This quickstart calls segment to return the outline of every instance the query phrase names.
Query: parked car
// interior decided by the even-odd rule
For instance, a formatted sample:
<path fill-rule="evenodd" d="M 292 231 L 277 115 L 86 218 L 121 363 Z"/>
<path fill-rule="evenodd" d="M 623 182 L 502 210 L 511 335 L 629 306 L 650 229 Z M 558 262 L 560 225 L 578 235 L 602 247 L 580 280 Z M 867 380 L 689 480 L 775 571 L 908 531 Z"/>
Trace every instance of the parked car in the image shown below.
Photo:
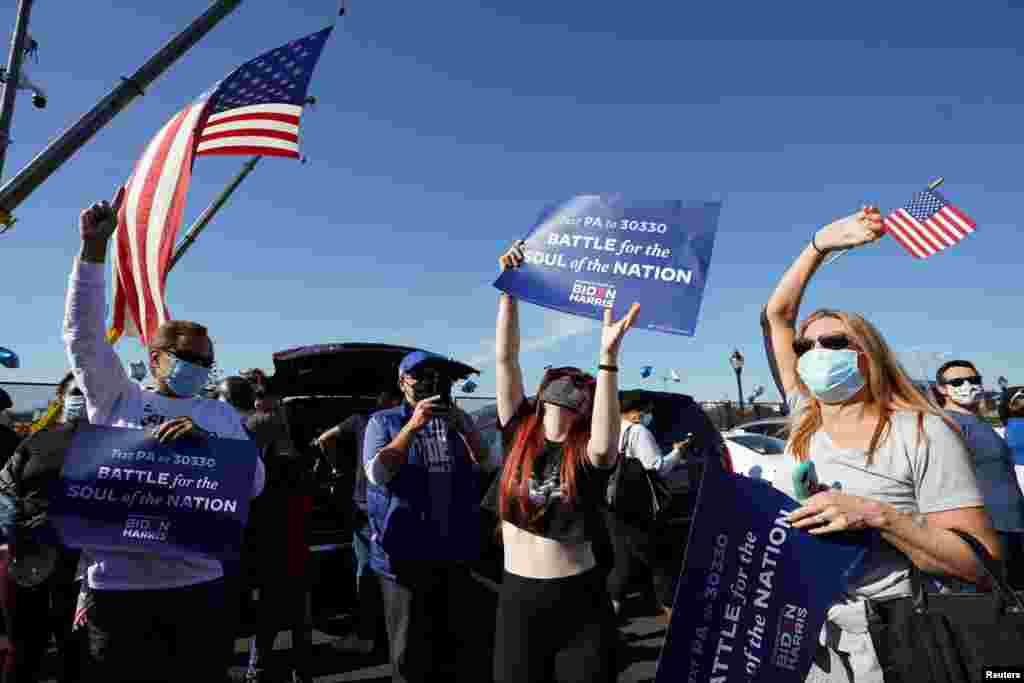
<path fill-rule="evenodd" d="M 737 426 L 729 431 L 733 433 L 742 432 L 753 434 L 757 434 L 784 439 L 788 434 L 790 424 L 789 418 L 783 417 L 778 417 L 774 418 L 767 418 L 751 421 Z"/>
<path fill-rule="evenodd" d="M 298 449 L 315 461 L 315 488 L 309 541 L 313 554 L 314 604 L 317 610 L 337 613 L 337 607 L 353 604 L 351 546 L 352 528 L 351 499 L 356 465 L 361 457 L 354 442 L 339 444 L 339 466 L 336 471 L 311 444 L 314 438 L 353 414 L 375 412 L 377 395 L 398 381 L 398 365 L 406 354 L 421 349 L 385 344 L 363 343 L 335 343 L 299 347 L 273 353 L 274 374 L 267 378 L 268 390 L 281 398 L 289 419 L 292 439 Z M 480 372 L 471 366 L 451 360 L 450 371 L 454 380 L 460 381 Z"/>
<path fill-rule="evenodd" d="M 786 444 L 785 440 L 756 433 L 751 433 L 738 430 L 727 432 L 723 435 L 730 453 L 735 473 L 771 481 L 784 455 Z"/>

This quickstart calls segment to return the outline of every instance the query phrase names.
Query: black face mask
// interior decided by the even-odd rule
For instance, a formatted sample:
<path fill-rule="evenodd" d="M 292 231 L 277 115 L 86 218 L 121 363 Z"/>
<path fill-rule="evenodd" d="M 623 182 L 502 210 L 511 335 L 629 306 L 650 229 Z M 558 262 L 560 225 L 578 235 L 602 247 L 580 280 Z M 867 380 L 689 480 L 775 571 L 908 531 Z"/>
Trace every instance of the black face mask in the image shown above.
<path fill-rule="evenodd" d="M 435 370 L 425 370 L 416 373 L 412 376 L 418 380 L 412 388 L 414 401 L 418 402 L 434 396 L 440 396 L 440 404 L 451 405 L 451 392 L 452 382 L 450 378 Z"/>

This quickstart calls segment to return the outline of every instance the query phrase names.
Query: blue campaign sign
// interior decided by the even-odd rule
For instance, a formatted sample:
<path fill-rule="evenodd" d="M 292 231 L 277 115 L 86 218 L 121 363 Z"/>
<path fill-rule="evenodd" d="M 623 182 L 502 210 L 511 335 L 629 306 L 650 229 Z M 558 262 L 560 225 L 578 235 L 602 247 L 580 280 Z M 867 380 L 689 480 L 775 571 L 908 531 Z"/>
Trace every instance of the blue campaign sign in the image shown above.
<path fill-rule="evenodd" d="M 711 465 L 705 469 L 667 637 L 659 661 L 655 683 L 752 683 L 802 683 L 807 676 L 828 608 L 840 596 L 865 553 L 871 537 L 867 531 L 820 537 L 790 527 L 784 517 L 800 504 L 761 480 L 731 474 Z"/>
<path fill-rule="evenodd" d="M 494 284 L 498 289 L 529 302 L 563 312 L 601 320 L 605 308 L 612 308 L 615 319 L 622 316 L 634 301 L 642 305 L 634 327 L 693 337 L 707 280 L 721 206 L 719 202 L 689 201 L 649 201 L 627 200 L 618 195 L 582 195 L 545 210 L 538 224 L 526 239 L 525 260 L 520 268 L 503 272 Z"/>
<path fill-rule="evenodd" d="M 199 555 L 218 558 L 237 555 L 248 514 L 259 450 L 253 442 L 229 439 L 185 439 L 163 446 L 148 431 L 81 425 L 73 437 L 60 477 L 50 496 L 49 517 L 65 545 L 82 548 L 132 550 L 167 556 Z"/>

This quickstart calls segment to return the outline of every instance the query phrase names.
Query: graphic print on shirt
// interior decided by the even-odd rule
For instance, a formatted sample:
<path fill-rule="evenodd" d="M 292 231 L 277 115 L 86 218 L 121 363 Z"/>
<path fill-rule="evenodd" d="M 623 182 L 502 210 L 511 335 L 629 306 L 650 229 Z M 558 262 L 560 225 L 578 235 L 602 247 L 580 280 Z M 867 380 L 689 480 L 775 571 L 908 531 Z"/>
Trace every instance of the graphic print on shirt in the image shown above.
<path fill-rule="evenodd" d="M 453 461 L 448 446 L 448 436 L 447 421 L 442 418 L 434 418 L 416 435 L 416 444 L 423 454 L 428 471 L 434 473 L 445 473 L 453 471 Z"/>
<path fill-rule="evenodd" d="M 539 482 L 535 475 L 528 482 L 529 499 L 531 504 L 540 508 L 546 508 L 550 502 L 559 498 L 564 499 L 566 496 L 562 486 L 560 460 L 556 458 L 547 458 L 542 470 L 542 475 Z"/>
<path fill-rule="evenodd" d="M 143 416 L 140 423 L 142 429 L 157 428 L 165 422 L 171 419 L 164 415 L 158 413 L 153 404 L 149 402 L 145 402 L 143 406 Z M 209 429 L 204 430 L 213 438 L 220 438 L 218 433 Z"/>

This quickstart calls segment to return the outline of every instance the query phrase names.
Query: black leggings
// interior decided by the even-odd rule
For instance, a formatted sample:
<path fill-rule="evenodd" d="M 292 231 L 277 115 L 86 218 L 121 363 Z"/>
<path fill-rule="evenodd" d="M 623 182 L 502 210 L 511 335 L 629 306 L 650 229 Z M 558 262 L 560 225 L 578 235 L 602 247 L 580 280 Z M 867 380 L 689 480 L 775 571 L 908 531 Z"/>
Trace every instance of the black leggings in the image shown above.
<path fill-rule="evenodd" d="M 616 679 L 615 655 L 618 642 L 611 605 L 606 591 L 604 574 L 596 568 L 575 576 L 552 579 L 527 578 L 504 572 L 497 615 L 494 668 L 494 683 L 613 683 Z"/>

